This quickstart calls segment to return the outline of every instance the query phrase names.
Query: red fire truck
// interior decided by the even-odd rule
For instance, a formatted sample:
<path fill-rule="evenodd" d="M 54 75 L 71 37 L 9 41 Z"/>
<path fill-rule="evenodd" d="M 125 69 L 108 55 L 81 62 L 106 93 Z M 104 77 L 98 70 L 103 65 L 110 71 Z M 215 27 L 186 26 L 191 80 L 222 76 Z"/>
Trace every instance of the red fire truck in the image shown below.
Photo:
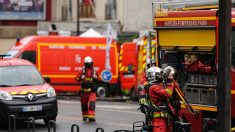
<path fill-rule="evenodd" d="M 80 37 L 72 36 L 74 37 L 56 36 L 29 36 L 17 41 L 16 44 L 6 53 L 11 55 L 11 57 L 26 59 L 30 61 L 35 64 L 44 77 L 48 77 L 52 80 L 50 84 L 55 88 L 57 92 L 77 92 L 80 88 L 75 80 L 75 77 L 82 68 L 84 62 L 83 61 L 86 56 L 92 56 L 94 63 L 94 67 L 99 75 L 105 70 L 106 54 L 106 38 L 92 38 Z M 106 82 L 102 81 L 101 76 L 99 77 L 99 81 L 97 87 L 97 92 L 98 96 L 107 96 L 109 92 L 113 94 L 120 91 L 119 86 L 118 77 L 118 55 L 117 46 L 115 41 L 113 41 L 110 47 L 110 61 L 112 77 L 110 81 Z"/>
<path fill-rule="evenodd" d="M 185 109 L 185 105 L 182 105 L 182 113 L 185 120 L 191 123 L 191 131 L 194 132 L 215 130 L 216 121 L 217 101 L 217 48 L 219 44 L 218 41 L 218 10 L 190 10 L 184 11 L 184 9 L 171 9 L 163 8 L 167 5 L 158 5 L 154 2 L 153 6 L 154 16 L 153 20 L 157 38 L 156 44 L 157 48 L 157 65 L 163 68 L 169 65 L 174 67 L 178 70 L 177 80 L 182 89 L 187 100 L 191 105 L 193 109 L 199 113 L 199 117 L 196 117 Z M 232 11 L 232 60 L 231 79 L 235 80 L 235 39 L 235 11 Z M 232 101 L 231 99 L 232 115 L 232 125 L 234 128 L 235 122 L 235 81 L 232 81 L 231 87 Z"/>
<path fill-rule="evenodd" d="M 150 36 L 150 31 L 144 31 L 144 33 L 140 33 L 140 38 L 133 40 L 135 42 L 127 42 L 122 44 L 120 48 L 119 57 L 119 75 L 121 87 L 122 92 L 127 95 L 128 93 L 133 101 L 137 99 L 137 93 L 138 95 L 137 89 L 138 83 L 139 85 L 141 81 L 143 76 L 143 72 L 146 66 L 146 62 L 152 58 L 150 57 L 154 57 L 152 59 L 156 60 L 155 55 L 156 52 L 155 47 L 156 49 L 154 38 Z M 151 42 L 151 47 L 150 45 Z"/>

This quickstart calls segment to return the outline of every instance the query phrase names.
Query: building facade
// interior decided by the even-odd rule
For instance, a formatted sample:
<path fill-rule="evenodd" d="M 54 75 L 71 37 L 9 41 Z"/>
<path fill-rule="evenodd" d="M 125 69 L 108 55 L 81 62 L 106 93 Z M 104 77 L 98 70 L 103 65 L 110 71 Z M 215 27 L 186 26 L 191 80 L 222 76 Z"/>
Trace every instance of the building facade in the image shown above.
<path fill-rule="evenodd" d="M 80 34 L 81 33 L 91 28 L 96 30 L 101 33 L 105 31 L 107 27 L 107 23 L 110 23 L 115 30 L 120 34 L 131 33 L 137 33 L 142 30 L 151 29 L 152 27 L 152 2 L 156 1 L 158 0 L 90 0 L 27 0 L 23 0 L 16 2 L 9 0 L 9 2 L 0 3 L 0 37 L 23 37 L 29 35 L 40 33 L 45 34 L 51 31 L 65 32 L 71 35 L 77 35 L 79 30 Z M 7 17 L 2 14 L 5 13 L 9 13 L 13 16 L 19 16 L 17 17 Z M 4 8 L 10 5 L 14 8 L 8 9 Z M 26 14 L 22 15 L 19 14 Z"/>

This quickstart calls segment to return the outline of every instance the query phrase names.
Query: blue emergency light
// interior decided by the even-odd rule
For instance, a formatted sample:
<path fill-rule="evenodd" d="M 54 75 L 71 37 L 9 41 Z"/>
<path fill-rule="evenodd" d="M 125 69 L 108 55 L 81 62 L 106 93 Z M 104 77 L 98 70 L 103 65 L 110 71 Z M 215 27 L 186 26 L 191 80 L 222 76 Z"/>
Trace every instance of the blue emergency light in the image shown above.
<path fill-rule="evenodd" d="M 3 59 L 4 57 L 11 56 L 10 54 L 0 54 L 0 59 Z"/>

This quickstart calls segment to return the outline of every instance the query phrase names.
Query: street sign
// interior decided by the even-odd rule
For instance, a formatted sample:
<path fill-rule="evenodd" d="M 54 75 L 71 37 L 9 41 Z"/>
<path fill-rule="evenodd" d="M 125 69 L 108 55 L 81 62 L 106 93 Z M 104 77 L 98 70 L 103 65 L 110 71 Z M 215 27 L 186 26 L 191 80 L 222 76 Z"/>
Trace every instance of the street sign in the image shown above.
<path fill-rule="evenodd" d="M 112 74 L 109 70 L 105 70 L 103 71 L 102 71 L 101 75 L 101 79 L 105 82 L 109 82 L 112 78 Z"/>

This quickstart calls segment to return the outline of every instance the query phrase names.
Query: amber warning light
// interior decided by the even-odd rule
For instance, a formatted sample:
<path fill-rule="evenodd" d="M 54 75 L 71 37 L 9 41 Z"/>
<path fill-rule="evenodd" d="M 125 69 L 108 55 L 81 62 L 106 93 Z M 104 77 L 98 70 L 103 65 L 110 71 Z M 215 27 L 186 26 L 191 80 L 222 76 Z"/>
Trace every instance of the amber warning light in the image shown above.
<path fill-rule="evenodd" d="M 18 37 L 16 40 L 15 46 L 20 46 L 21 45 L 20 40 Z"/>

